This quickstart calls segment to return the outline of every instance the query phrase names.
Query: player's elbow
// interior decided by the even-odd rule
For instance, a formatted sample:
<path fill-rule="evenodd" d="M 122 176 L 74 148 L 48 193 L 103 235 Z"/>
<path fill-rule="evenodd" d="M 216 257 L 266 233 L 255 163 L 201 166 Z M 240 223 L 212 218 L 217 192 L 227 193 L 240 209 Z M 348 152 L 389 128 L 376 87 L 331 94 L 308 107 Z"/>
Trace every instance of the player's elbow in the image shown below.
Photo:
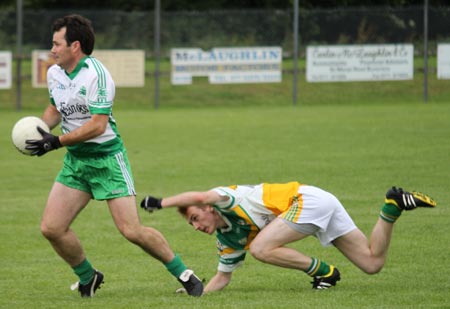
<path fill-rule="evenodd" d="M 95 137 L 101 135 L 106 132 L 107 126 L 108 128 L 109 119 L 109 115 L 103 114 L 96 114 L 92 116 L 92 118 L 89 123 L 90 134 Z"/>
<path fill-rule="evenodd" d="M 95 131 L 95 135 L 98 136 L 103 135 L 101 134 L 105 133 L 107 127 L 107 123 L 102 123 L 104 122 L 100 123 L 96 126 Z"/>

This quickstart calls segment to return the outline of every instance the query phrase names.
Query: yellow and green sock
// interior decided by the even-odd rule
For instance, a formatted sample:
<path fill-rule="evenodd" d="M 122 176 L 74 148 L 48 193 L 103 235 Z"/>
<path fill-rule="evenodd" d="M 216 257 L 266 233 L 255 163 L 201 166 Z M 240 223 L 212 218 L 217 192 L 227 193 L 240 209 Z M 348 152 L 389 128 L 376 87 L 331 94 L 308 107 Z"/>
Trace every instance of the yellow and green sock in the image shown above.
<path fill-rule="evenodd" d="M 389 203 L 385 203 L 382 208 L 380 214 L 380 218 L 389 223 L 394 223 L 400 216 L 402 212 L 402 211 L 399 207 L 394 204 Z"/>
<path fill-rule="evenodd" d="M 329 274 L 331 270 L 330 266 L 326 263 L 318 259 L 312 257 L 312 261 L 310 265 L 306 271 L 305 271 L 308 275 L 312 277 L 317 276 L 323 276 Z"/>

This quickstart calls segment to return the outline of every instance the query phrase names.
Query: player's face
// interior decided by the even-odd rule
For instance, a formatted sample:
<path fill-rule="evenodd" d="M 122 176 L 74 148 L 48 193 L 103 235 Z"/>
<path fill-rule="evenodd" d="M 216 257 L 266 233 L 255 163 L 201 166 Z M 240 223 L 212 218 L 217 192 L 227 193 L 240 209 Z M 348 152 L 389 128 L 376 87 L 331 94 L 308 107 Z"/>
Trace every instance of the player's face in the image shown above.
<path fill-rule="evenodd" d="M 214 233 L 217 228 L 217 222 L 215 212 L 212 207 L 206 206 L 208 207 L 200 207 L 192 206 L 187 209 L 186 213 L 186 217 L 189 223 L 197 230 L 206 233 L 210 235 Z"/>
<path fill-rule="evenodd" d="M 76 44 L 79 44 L 79 42 L 73 42 L 69 47 L 65 38 L 66 28 L 64 27 L 58 31 L 54 32 L 53 36 L 51 53 L 55 59 L 57 64 L 70 73 L 77 65 L 77 60 L 74 55 L 73 51 Z"/>

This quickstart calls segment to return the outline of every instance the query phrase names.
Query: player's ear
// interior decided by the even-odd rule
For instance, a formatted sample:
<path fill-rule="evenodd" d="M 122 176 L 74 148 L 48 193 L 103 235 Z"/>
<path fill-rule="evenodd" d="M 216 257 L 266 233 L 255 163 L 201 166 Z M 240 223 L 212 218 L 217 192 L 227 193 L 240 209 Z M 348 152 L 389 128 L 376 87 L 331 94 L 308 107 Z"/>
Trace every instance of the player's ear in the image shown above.
<path fill-rule="evenodd" d="M 76 51 L 81 50 L 81 45 L 79 41 L 75 41 L 71 43 L 71 47 L 73 51 Z"/>

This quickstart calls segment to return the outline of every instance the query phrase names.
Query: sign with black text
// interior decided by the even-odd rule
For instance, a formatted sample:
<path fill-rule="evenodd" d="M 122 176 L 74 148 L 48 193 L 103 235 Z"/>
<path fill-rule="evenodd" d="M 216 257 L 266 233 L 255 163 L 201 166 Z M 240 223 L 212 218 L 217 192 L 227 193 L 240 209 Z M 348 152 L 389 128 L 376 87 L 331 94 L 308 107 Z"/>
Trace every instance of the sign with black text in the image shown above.
<path fill-rule="evenodd" d="M 214 48 L 209 51 L 204 51 L 197 48 L 176 48 L 171 50 L 171 82 L 175 85 L 179 85 L 192 84 L 192 76 L 207 76 L 211 84 L 240 83 L 264 83 L 281 82 L 282 76 L 281 70 L 282 56 L 282 49 L 279 47 L 240 47 L 236 48 Z"/>
<path fill-rule="evenodd" d="M 412 44 L 384 44 L 380 45 L 346 45 L 312 46 L 307 47 L 307 82 L 332 82 L 355 81 L 403 80 L 409 80 L 413 79 L 413 55 L 414 49 Z"/>

